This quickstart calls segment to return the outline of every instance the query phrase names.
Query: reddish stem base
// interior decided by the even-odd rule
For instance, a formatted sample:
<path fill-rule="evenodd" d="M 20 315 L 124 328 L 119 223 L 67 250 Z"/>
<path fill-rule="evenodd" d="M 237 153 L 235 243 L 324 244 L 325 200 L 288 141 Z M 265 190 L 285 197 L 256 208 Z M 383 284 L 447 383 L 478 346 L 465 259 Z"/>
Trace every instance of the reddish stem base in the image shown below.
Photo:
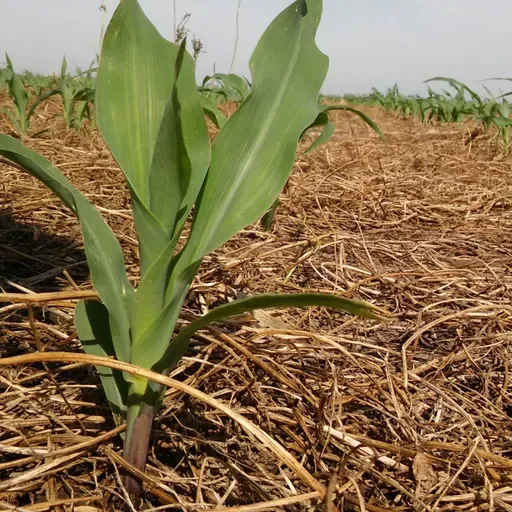
<path fill-rule="evenodd" d="M 124 457 L 127 462 L 141 472 L 145 470 L 154 415 L 154 408 L 144 405 L 134 422 L 131 432 L 127 432 L 127 435 L 124 448 Z M 136 509 L 140 506 L 142 491 L 142 483 L 140 479 L 132 473 L 125 471 L 121 477 L 121 481 Z"/>

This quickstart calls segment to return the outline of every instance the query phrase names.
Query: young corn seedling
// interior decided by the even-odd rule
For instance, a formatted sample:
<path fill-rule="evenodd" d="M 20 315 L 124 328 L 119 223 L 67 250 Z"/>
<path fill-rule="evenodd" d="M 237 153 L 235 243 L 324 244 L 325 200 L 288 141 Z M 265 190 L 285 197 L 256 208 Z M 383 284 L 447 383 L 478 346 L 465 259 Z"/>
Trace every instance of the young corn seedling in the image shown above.
<path fill-rule="evenodd" d="M 498 130 L 503 142 L 504 152 L 506 154 L 508 153 L 510 145 L 510 130 L 512 127 L 512 119 L 510 119 L 510 105 L 504 100 L 502 100 L 502 103 L 498 104 L 498 116 L 493 119 L 493 121 Z"/>
<path fill-rule="evenodd" d="M 11 74 L 9 69 L 7 67 L 3 68 L 0 68 L 0 89 L 7 89 L 8 87 L 9 79 Z"/>
<path fill-rule="evenodd" d="M 3 73 L 7 83 L 9 94 L 13 100 L 14 108 L 10 109 L 0 108 L 0 112 L 4 112 L 7 115 L 17 131 L 22 135 L 26 135 L 30 125 L 30 121 L 38 105 L 47 98 L 43 95 L 38 97 L 29 108 L 29 97 L 22 79 L 14 70 L 13 63 L 6 52 L 6 58 L 7 66 Z"/>
<path fill-rule="evenodd" d="M 28 89 L 31 94 L 37 98 L 41 96 L 45 90 L 51 88 L 53 84 L 51 76 L 43 75 L 38 73 L 34 73 L 27 70 L 24 70 L 22 77 L 22 80 Z"/>
<path fill-rule="evenodd" d="M 250 84 L 245 78 L 233 73 L 227 74 L 217 73 L 212 76 L 207 75 L 203 81 L 202 87 L 199 88 L 199 91 L 217 102 L 217 104 L 222 100 L 239 104 L 246 99 L 250 92 Z"/>
<path fill-rule="evenodd" d="M 68 128 L 72 128 L 79 131 L 84 118 L 90 118 L 90 103 L 94 102 L 95 96 L 95 90 L 93 86 L 92 80 L 78 80 L 68 75 L 66 58 L 64 57 L 62 62 L 60 78 L 58 87 L 54 88 L 43 95 L 42 100 L 58 94 L 62 98 L 64 119 Z M 88 74 L 91 70 L 84 72 Z"/>
<path fill-rule="evenodd" d="M 296 0 L 269 25 L 249 61 L 253 82 L 250 94 L 224 125 L 211 146 L 195 78 L 194 60 L 184 47 L 165 40 L 146 17 L 137 0 L 122 0 L 105 33 L 97 79 L 96 113 L 101 133 L 123 172 L 129 187 L 140 252 L 140 279 L 136 290 L 128 278 L 119 242 L 96 208 L 48 161 L 11 137 L 0 135 L 0 154 L 42 181 L 70 208 L 80 221 L 91 278 L 101 300 L 78 302 L 75 313 L 76 328 L 84 349 L 89 354 L 113 357 L 158 372 L 168 373 L 182 358 L 195 331 L 212 322 L 259 308 L 318 306 L 335 308 L 367 318 L 377 318 L 376 309 L 369 304 L 326 294 L 265 295 L 245 298 L 217 307 L 175 335 L 175 329 L 180 310 L 203 258 L 230 239 L 233 235 L 262 216 L 277 198 L 291 172 L 300 135 L 322 114 L 317 101 L 328 67 L 328 59 L 314 44 L 322 9 L 322 0 Z M 152 422 L 165 390 L 146 379 L 103 368 L 97 369 L 116 422 L 127 422 L 123 457 L 139 470 L 145 467 Z M 140 495 L 140 482 L 132 476 L 124 475 L 124 485 L 136 500 Z M 177 243 L 193 206 L 193 217 L 186 244 L 177 251 Z"/>

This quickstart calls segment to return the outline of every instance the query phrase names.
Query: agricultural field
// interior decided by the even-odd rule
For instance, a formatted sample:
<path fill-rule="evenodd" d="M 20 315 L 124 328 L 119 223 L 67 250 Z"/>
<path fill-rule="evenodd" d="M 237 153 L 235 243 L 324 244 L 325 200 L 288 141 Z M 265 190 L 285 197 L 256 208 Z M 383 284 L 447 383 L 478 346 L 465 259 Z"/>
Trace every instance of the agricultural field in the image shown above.
<path fill-rule="evenodd" d="M 128 475 L 142 483 L 142 505 L 127 505 L 126 510 L 339 511 L 471 511 L 512 510 L 512 409 L 510 365 L 512 333 L 512 157 L 509 150 L 510 119 L 506 98 L 481 98 L 459 81 L 443 79 L 454 92 L 430 93 L 428 98 L 402 97 L 398 89 L 342 98 L 322 98 L 317 119 L 301 136 L 295 163 L 280 197 L 253 222 L 202 258 L 176 322 L 177 339 L 197 324 L 183 357 L 164 376 L 167 388 L 153 421 L 146 465 L 141 470 L 126 449 L 126 424 L 119 420 L 105 367 L 94 366 L 96 353 L 86 344 L 79 300 L 96 301 L 105 289 L 91 281 L 91 263 L 110 242 L 107 236 L 91 253 L 77 217 L 92 223 L 76 195 L 76 212 L 27 171 L 29 152 L 13 161 L 18 141 L 50 162 L 98 209 L 119 240 L 129 285 L 138 285 L 147 253 L 143 254 L 125 171 L 98 127 L 100 82 L 93 62 L 88 70 L 70 70 L 64 60 L 60 75 L 49 77 L 14 71 L 12 64 L 0 72 L 0 133 L 17 141 L 0 143 L 0 510 L 78 512 L 121 510 L 132 497 Z M 207 139 L 216 141 L 251 92 L 251 84 L 234 74 L 206 77 L 197 90 L 208 125 Z M 245 305 L 209 323 L 195 323 L 228 303 Z M 273 300 L 260 310 L 243 301 L 258 294 Z M 309 302 L 279 303 L 276 294 L 309 296 Z M 193 235 L 194 225 L 184 219 L 177 246 Z M 322 294 L 358 301 L 331 305 Z M 129 365 L 117 368 L 118 373 L 134 371 Z M 147 346 L 140 362 L 154 350 Z"/>

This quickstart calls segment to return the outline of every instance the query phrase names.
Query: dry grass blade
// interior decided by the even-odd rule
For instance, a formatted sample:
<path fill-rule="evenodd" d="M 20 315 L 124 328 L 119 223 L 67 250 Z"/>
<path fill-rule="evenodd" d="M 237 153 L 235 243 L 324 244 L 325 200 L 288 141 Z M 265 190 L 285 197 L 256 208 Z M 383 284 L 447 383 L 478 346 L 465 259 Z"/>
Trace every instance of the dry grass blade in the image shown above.
<path fill-rule="evenodd" d="M 37 362 L 73 362 L 86 363 L 91 365 L 108 367 L 132 374 L 175 389 L 218 409 L 230 417 L 257 439 L 278 458 L 281 463 L 285 465 L 314 490 L 320 493 L 321 497 L 325 496 L 326 488 L 317 480 L 284 448 L 264 431 L 248 420 L 221 402 L 183 383 L 148 370 L 129 364 L 105 358 L 83 354 L 37 353 L 4 359 L 0 359 L 0 366 L 6 366 L 32 363 Z M 7 483 L 0 484 L 0 490 L 11 487 Z M 48 464 L 49 468 L 57 465 L 58 460 Z M 68 461 L 65 457 L 60 461 Z M 26 481 L 24 476 L 22 481 Z"/>
<path fill-rule="evenodd" d="M 31 471 L 27 471 L 16 477 L 0 482 L 0 491 L 8 490 L 17 486 L 23 483 L 31 481 L 44 476 L 48 474 L 52 471 L 61 466 L 76 459 L 83 454 L 80 452 L 64 456 L 41 465 Z"/>
<path fill-rule="evenodd" d="M 43 293 L 29 293 L 25 294 L 11 293 L 0 293 L 0 303 L 5 302 L 14 303 L 37 304 L 43 304 L 47 303 L 86 299 L 96 299 L 98 294 L 94 291 L 71 291 L 67 292 Z"/>
<path fill-rule="evenodd" d="M 213 509 L 217 511 L 242 512 L 248 512 L 271 511 L 276 510 L 280 507 L 313 501 L 314 501 L 321 497 L 319 492 L 317 491 L 304 494 L 262 503 L 257 503 L 245 506 L 241 506 L 222 508 L 224 507 Z"/>

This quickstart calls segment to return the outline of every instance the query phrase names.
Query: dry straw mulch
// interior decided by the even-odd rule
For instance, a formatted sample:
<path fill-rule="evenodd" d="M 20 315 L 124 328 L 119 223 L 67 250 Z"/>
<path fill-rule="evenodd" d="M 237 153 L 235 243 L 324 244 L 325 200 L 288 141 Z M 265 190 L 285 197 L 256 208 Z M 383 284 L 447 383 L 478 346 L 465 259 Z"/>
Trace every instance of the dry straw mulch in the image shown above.
<path fill-rule="evenodd" d="M 388 137 L 385 144 L 358 120 L 343 113 L 337 115 L 338 132 L 330 145 L 298 160 L 269 233 L 254 224 L 204 261 L 184 310 L 181 324 L 236 296 L 258 292 L 320 290 L 369 301 L 395 314 L 393 320 L 377 323 L 322 309 L 261 312 L 206 329 L 196 337 L 186 358 L 170 377 L 175 379 L 156 422 L 145 480 L 145 510 L 247 510 L 326 511 L 358 509 L 364 511 L 512 510 L 512 412 L 510 362 L 512 335 L 512 158 L 503 155 L 493 135 L 470 139 L 467 128 L 451 126 L 427 127 L 367 108 Z M 114 499 L 125 499 L 118 477 L 123 468 L 119 430 L 115 429 L 93 368 L 77 361 L 0 367 L 0 510 L 89 512 L 114 509 Z M 17 295 L 0 296 L 0 353 L 2 357 L 48 352 L 82 353 L 73 326 L 73 299 L 91 292 L 78 223 L 51 193 L 31 177 L 1 163 L 0 272 L 3 293 L 50 293 L 49 301 L 28 305 Z M 122 242 L 130 274 L 137 280 L 137 246 L 125 187 L 120 174 L 97 132 L 71 133 L 63 128 L 55 101 L 42 109 L 34 127 L 49 130 L 27 144 L 51 159 L 100 208 Z M 10 131 L 4 118 L 0 130 Z"/>

